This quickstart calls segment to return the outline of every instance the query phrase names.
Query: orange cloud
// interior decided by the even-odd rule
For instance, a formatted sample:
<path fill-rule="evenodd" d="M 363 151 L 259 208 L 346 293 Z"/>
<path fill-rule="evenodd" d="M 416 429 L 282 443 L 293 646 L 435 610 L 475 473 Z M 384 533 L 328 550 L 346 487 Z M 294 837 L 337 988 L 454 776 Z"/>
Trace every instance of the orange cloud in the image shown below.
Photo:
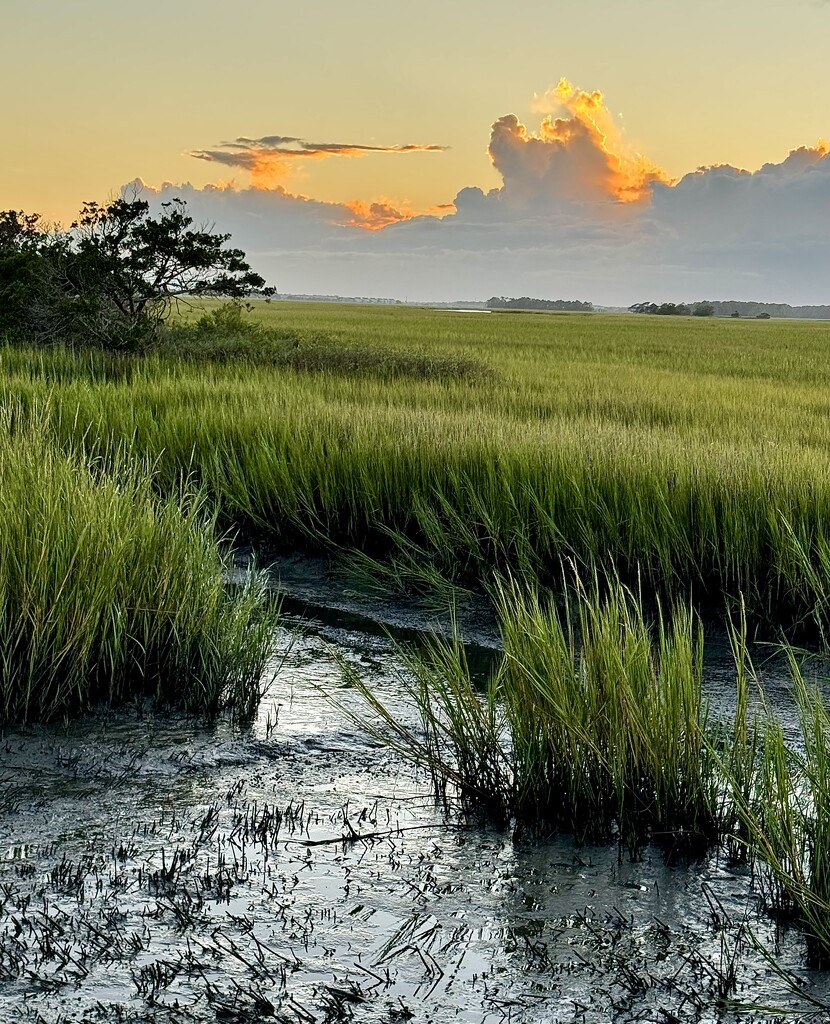
<path fill-rule="evenodd" d="M 343 204 L 353 215 L 345 224 L 350 227 L 356 227 L 370 231 L 378 231 L 392 224 L 410 220 L 417 216 L 428 215 L 441 217 L 455 211 L 454 204 L 443 204 L 416 211 L 407 206 L 397 205 L 391 200 L 382 197 L 372 201 L 354 200 L 348 201 Z"/>
<path fill-rule="evenodd" d="M 524 177 L 524 187 L 543 191 L 548 187 L 558 198 L 574 200 L 610 198 L 620 202 L 637 202 L 650 198 L 650 184 L 657 182 L 669 184 L 673 181 L 666 172 L 647 158 L 628 147 L 600 91 L 588 92 L 578 89 L 563 77 L 556 86 L 534 100 L 534 109 L 546 114 L 537 133 L 530 132 L 514 115 L 507 115 L 494 124 L 490 152 L 494 165 L 504 175 L 507 186 L 513 173 L 514 179 Z"/>
<path fill-rule="evenodd" d="M 415 144 L 380 146 L 346 143 L 322 143 L 308 142 L 297 137 L 277 136 L 266 136 L 256 139 L 241 136 L 232 142 L 222 143 L 217 149 L 191 151 L 189 155 L 197 159 L 243 169 L 249 172 L 254 188 L 272 188 L 290 174 L 292 163 L 298 160 L 316 160 L 338 157 L 353 158 L 377 153 L 394 154 L 407 154 L 419 152 L 444 152 L 447 147 L 431 144 L 427 145 Z"/>

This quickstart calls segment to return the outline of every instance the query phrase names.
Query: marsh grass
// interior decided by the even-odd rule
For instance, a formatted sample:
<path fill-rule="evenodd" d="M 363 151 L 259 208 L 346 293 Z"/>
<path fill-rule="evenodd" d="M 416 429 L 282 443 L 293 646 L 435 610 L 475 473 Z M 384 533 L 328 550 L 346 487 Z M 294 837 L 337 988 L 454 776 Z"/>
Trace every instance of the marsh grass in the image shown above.
<path fill-rule="evenodd" d="M 822 689 L 805 681 L 800 656 L 788 647 L 794 697 L 798 708 L 800 741 L 794 743 L 769 708 L 764 718 L 760 760 L 753 789 L 732 792 L 743 827 L 742 839 L 754 860 L 761 895 L 767 908 L 780 920 L 797 924 L 805 933 L 810 964 L 825 968 L 830 966 L 830 715 Z"/>
<path fill-rule="evenodd" d="M 420 725 L 385 705 L 352 667 L 343 666 L 347 680 L 360 689 L 372 710 L 371 732 L 402 755 L 427 769 L 440 802 L 524 832 L 561 830 L 584 842 L 616 841 L 635 860 L 648 842 L 660 846 L 669 858 L 699 856 L 720 847 L 730 862 L 750 861 L 762 906 L 779 921 L 794 924 L 803 931 L 811 966 L 830 966 L 830 715 L 821 689 L 804 681 L 800 652 L 786 647 L 799 717 L 799 742 L 793 742 L 765 702 L 748 651 L 745 617 L 741 610 L 730 631 L 736 674 L 735 712 L 732 721 L 712 721 L 703 691 L 703 638 L 700 624 L 686 605 L 645 617 L 640 597 L 615 580 L 581 588 L 559 604 L 512 584 L 502 584 L 496 595 L 504 647 L 504 659 L 486 683 L 473 677 L 458 630 L 401 653 L 403 690 Z M 352 719 L 366 727 L 367 718 L 351 710 Z M 762 702 L 753 710 L 753 689 Z"/>
<path fill-rule="evenodd" d="M 424 550 L 403 534 L 391 533 L 390 538 L 394 546 L 390 554 L 381 558 L 359 549 L 351 548 L 336 552 L 330 566 L 332 576 L 343 581 L 346 586 L 361 594 L 388 599 L 399 599 L 403 594 L 408 597 L 417 596 L 421 602 L 444 611 L 447 607 L 455 608 L 469 600 L 473 595 L 473 591 L 444 574 Z"/>
<path fill-rule="evenodd" d="M 343 339 L 338 332 L 327 332 L 310 327 L 292 328 L 251 318 L 240 303 L 229 302 L 206 310 L 199 315 L 169 324 L 160 336 L 157 348 L 159 354 L 197 362 L 212 362 L 288 369 L 311 375 L 327 374 L 390 381 L 405 379 L 429 381 L 482 380 L 494 378 L 493 371 L 486 365 L 467 356 L 455 356 L 380 349 Z"/>
<path fill-rule="evenodd" d="M 797 925 L 805 936 L 810 964 L 830 966 L 830 712 L 820 688 L 805 681 L 800 653 L 786 646 L 799 722 L 799 741 L 793 742 L 766 703 L 748 652 L 746 619 L 741 608 L 729 631 L 735 663 L 735 711 L 732 720 L 712 721 L 703 689 L 703 636 L 699 622 L 686 605 L 645 616 L 640 596 L 613 580 L 583 588 L 557 603 L 509 582 L 496 593 L 504 651 L 503 661 L 485 684 L 473 677 L 456 627 L 451 636 L 436 636 L 420 649 L 403 652 L 404 689 L 421 725 L 406 724 L 349 668 L 348 678 L 367 698 L 374 714 L 373 734 L 427 769 L 442 803 L 527 831 L 558 829 L 584 842 L 616 841 L 635 860 L 648 842 L 660 846 L 669 857 L 696 856 L 721 847 L 730 862 L 749 860 L 763 906 L 779 920 Z"/>
<path fill-rule="evenodd" d="M 413 577 L 404 564 L 416 556 L 421 574 L 477 588 L 498 574 L 552 582 L 563 559 L 576 561 L 583 575 L 615 573 L 635 587 L 639 579 L 661 594 L 667 606 L 693 595 L 699 602 L 718 603 L 743 592 L 752 623 L 765 622 L 820 636 L 830 616 L 830 463 L 827 442 L 828 329 L 819 323 L 644 322 L 645 318 L 590 316 L 449 317 L 439 311 L 272 303 L 236 325 L 220 305 L 207 307 L 207 326 L 172 328 L 167 346 L 138 361 L 64 350 L 0 349 L 0 402 L 51 403 L 58 433 L 67 444 L 122 444 L 155 466 L 158 493 L 167 494 L 188 474 L 197 480 L 223 523 L 286 545 L 300 543 L 331 551 L 353 546 L 381 562 L 397 562 L 402 587 Z"/>
<path fill-rule="evenodd" d="M 435 634 L 416 647 L 398 647 L 399 688 L 405 706 L 416 711 L 420 725 L 415 725 L 397 710 L 386 704 L 350 663 L 341 660 L 340 667 L 344 682 L 362 693 L 371 715 L 367 716 L 331 694 L 326 694 L 353 722 L 402 756 L 429 772 L 435 795 L 447 810 L 459 807 L 464 813 L 484 816 L 503 824 L 513 812 L 514 778 L 504 715 L 500 703 L 498 673 L 481 685 L 474 680 L 454 617 L 451 637 Z"/>
<path fill-rule="evenodd" d="M 99 703 L 117 704 L 141 695 L 209 717 L 227 706 L 243 719 L 255 711 L 263 671 L 271 650 L 275 611 L 255 575 L 234 593 L 226 588 L 212 520 L 199 493 L 182 493 L 163 501 L 153 494 L 151 471 L 116 451 L 98 464 L 79 451 L 59 449 L 43 421 L 21 427 L 6 410 L 0 430 L 0 724 L 47 720 L 79 712 Z"/>
<path fill-rule="evenodd" d="M 648 625 L 634 596 L 616 581 L 604 593 L 583 591 L 562 609 L 512 585 L 499 588 L 498 604 L 505 658 L 486 684 L 474 679 L 456 629 L 450 637 L 435 636 L 421 648 L 403 652 L 405 692 L 420 721 L 420 730 L 407 725 L 360 681 L 353 669 L 346 670 L 349 681 L 360 688 L 381 726 L 375 733 L 429 770 L 436 793 L 445 804 L 456 799 L 465 811 L 478 811 L 502 821 L 513 817 L 520 828 L 553 827 L 573 834 L 581 841 L 603 841 L 615 836 L 633 858 L 651 840 L 676 853 L 700 852 L 719 839 L 723 807 L 716 754 L 709 738 L 708 706 L 702 694 L 702 636 L 691 612 L 682 607 Z"/>
<path fill-rule="evenodd" d="M 505 654 L 503 691 L 516 763 L 518 808 L 523 815 L 540 814 L 583 839 L 606 839 L 614 830 L 633 856 L 650 839 L 684 850 L 710 845 L 719 835 L 717 766 L 708 742 L 708 705 L 702 693 L 702 633 L 689 608 L 678 606 L 666 617 L 658 607 L 653 625 L 646 622 L 640 601 L 620 583 L 612 581 L 601 594 L 598 587 L 578 595 L 576 614 L 568 602 L 563 612 L 552 602 L 513 589 L 501 592 L 500 615 Z"/>
<path fill-rule="evenodd" d="M 728 859 L 735 863 L 748 860 L 750 848 L 750 833 L 746 812 L 754 803 L 759 782 L 763 736 L 763 724 L 751 709 L 751 693 L 763 694 L 749 653 L 745 604 L 740 600 L 738 607 L 737 623 L 731 616 L 727 621 L 727 633 L 735 667 L 735 711 L 731 731 L 728 723 L 719 723 L 711 739 L 712 749 L 720 760 L 721 813 L 720 820 Z"/>

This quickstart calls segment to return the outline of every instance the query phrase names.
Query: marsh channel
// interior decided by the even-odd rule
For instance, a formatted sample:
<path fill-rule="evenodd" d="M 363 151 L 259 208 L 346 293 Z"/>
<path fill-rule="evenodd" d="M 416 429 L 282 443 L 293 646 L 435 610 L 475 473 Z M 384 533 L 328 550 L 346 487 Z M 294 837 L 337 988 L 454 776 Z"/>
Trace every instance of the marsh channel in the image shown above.
<path fill-rule="evenodd" d="M 803 939 L 762 914 L 750 872 L 715 854 L 700 862 L 671 864 L 654 848 L 633 864 L 613 846 L 579 846 L 564 836 L 522 836 L 449 816 L 433 799 L 429 778 L 354 724 L 325 694 L 360 712 L 361 697 L 344 684 L 339 659 L 352 663 L 390 706 L 405 716 L 397 644 L 447 626 L 447 616 L 417 602 L 389 604 L 351 594 L 315 560 L 283 557 L 268 571 L 284 597 L 276 671 L 253 727 L 242 732 L 223 722 L 210 728 L 140 706 L 59 725 L 8 731 L 0 747 L 0 1021 L 64 1023 L 94 1021 L 154 1022 L 261 1021 L 515 1022 L 702 1021 L 827 1019 L 830 978 L 804 969 Z M 460 612 L 460 626 L 472 659 L 483 668 L 500 653 L 497 629 L 485 606 L 474 603 Z M 728 709 L 734 672 L 728 646 L 707 638 L 707 680 L 714 712 Z M 787 712 L 787 674 L 771 660 L 762 669 L 767 694 Z"/>

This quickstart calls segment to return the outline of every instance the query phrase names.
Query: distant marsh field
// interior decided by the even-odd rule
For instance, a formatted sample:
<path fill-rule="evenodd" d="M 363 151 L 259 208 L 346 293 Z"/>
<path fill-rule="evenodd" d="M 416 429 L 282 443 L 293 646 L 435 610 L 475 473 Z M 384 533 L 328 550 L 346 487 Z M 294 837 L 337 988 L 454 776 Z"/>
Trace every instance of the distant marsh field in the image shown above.
<path fill-rule="evenodd" d="M 741 595 L 772 622 L 824 624 L 830 593 L 830 324 L 811 321 L 754 321 L 588 314 L 469 314 L 405 307 L 259 302 L 241 319 L 216 302 L 192 309 L 170 332 L 162 348 L 146 357 L 120 357 L 87 351 L 3 349 L 0 353 L 0 383 L 6 401 L 46 410 L 60 442 L 80 442 L 94 453 L 118 444 L 153 466 L 157 487 L 166 494 L 187 475 L 219 512 L 221 524 L 286 544 L 357 548 L 392 566 L 401 581 L 415 564 L 432 579 L 467 585 L 484 582 L 494 570 L 551 579 L 564 560 L 713 600 Z"/>

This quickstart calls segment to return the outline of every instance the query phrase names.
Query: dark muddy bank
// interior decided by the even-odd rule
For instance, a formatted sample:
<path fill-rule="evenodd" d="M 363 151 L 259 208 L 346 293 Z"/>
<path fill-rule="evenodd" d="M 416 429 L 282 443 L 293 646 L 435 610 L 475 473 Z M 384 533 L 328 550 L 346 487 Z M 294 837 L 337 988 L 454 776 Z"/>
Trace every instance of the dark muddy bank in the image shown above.
<path fill-rule="evenodd" d="M 55 728 L 8 733 L 0 753 L 0 1019 L 12 1021 L 341 1021 L 729 1021 L 740 1017 L 728 1000 L 789 1008 L 802 1020 L 816 1008 L 793 992 L 754 945 L 766 945 L 780 968 L 798 972 L 814 998 L 830 997 L 826 976 L 802 972 L 803 948 L 797 932 L 781 934 L 758 912 L 750 877 L 715 858 L 695 865 L 668 866 L 655 850 L 639 864 L 619 863 L 616 847 L 578 848 L 566 839 L 515 840 L 508 834 L 448 821 L 432 802 L 428 781 L 360 733 L 318 692 L 320 686 L 350 705 L 359 699 L 342 685 L 336 655 L 355 663 L 393 706 L 399 699 L 398 666 L 386 629 L 407 640 L 448 621 L 424 606 L 368 604 L 348 595 L 313 562 L 285 562 L 278 569 L 286 595 L 279 670 L 253 728 L 244 734 L 155 717 L 147 707 Z M 484 606 L 472 606 L 460 621 L 483 667 L 498 652 L 497 632 Z M 715 709 L 729 707 L 730 657 L 721 643 L 710 647 L 708 672 Z M 764 671 L 769 691 L 786 702 L 785 680 L 773 664 Z"/>

